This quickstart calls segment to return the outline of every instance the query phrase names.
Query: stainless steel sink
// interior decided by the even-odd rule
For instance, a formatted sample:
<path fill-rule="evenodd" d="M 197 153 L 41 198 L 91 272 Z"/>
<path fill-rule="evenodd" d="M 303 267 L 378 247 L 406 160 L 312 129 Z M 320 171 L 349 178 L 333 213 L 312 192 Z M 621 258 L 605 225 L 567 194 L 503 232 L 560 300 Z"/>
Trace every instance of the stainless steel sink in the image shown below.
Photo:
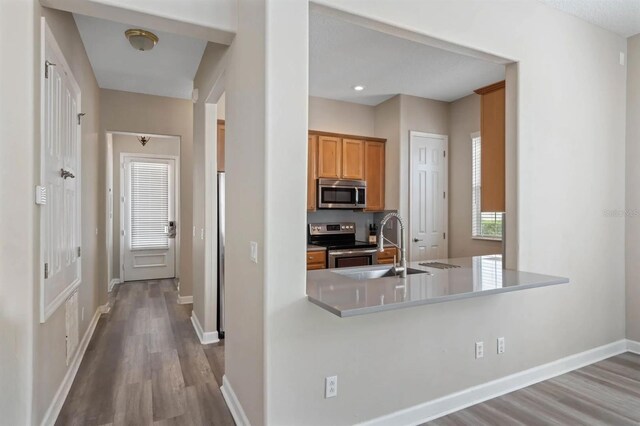
<path fill-rule="evenodd" d="M 400 275 L 396 275 L 391 267 L 378 267 L 380 266 L 372 268 L 340 269 L 331 270 L 333 272 L 355 280 L 369 280 L 382 278 L 395 277 Z M 430 272 L 411 268 L 407 268 L 407 275 L 420 274 L 427 274 L 432 275 Z"/>

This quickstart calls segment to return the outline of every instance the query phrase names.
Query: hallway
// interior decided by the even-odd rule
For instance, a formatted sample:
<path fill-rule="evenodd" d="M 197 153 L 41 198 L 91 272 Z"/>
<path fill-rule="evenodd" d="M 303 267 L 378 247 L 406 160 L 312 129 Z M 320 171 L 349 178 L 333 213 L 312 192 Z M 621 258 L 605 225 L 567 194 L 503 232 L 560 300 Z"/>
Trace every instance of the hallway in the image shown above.
<path fill-rule="evenodd" d="M 191 305 L 177 305 L 177 293 L 171 280 L 157 281 L 142 281 L 117 285 L 113 292 L 114 303 L 109 314 L 101 317 L 65 403 L 55 425 L 154 425 L 234 425 L 233 420 L 223 398 L 220 388 L 224 366 L 224 343 L 201 345 L 190 321 Z"/>

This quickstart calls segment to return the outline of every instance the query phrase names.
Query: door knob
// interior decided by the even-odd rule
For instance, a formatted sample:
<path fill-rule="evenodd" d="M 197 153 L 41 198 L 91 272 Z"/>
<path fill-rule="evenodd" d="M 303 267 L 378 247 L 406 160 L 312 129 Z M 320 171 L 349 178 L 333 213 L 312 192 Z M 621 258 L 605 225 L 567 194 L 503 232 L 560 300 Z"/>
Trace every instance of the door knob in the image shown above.
<path fill-rule="evenodd" d="M 422 239 L 414 238 L 413 241 L 415 242 L 424 241 Z"/>

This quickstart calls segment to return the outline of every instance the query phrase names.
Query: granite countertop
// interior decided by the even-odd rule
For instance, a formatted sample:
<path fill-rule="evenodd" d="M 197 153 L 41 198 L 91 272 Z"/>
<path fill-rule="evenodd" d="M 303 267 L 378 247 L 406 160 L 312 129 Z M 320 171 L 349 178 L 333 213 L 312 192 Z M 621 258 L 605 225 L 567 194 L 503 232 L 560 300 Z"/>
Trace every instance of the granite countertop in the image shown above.
<path fill-rule="evenodd" d="M 359 280 L 353 278 L 364 270 L 382 270 L 389 269 L 390 265 L 380 265 L 364 267 L 316 270 L 307 272 L 307 295 L 309 301 L 340 317 L 347 317 L 416 306 L 546 286 L 568 283 L 568 278 L 559 277 L 519 271 L 502 269 L 502 260 L 500 255 L 449 259 L 441 259 L 436 261 L 459 266 L 458 268 L 442 269 L 422 266 L 417 262 L 410 262 L 408 266 L 428 273 L 408 275 L 406 279 L 395 277 Z"/>
<path fill-rule="evenodd" d="M 308 244 L 307 247 L 307 251 L 326 251 L 326 247 L 316 245 L 312 244 Z"/>

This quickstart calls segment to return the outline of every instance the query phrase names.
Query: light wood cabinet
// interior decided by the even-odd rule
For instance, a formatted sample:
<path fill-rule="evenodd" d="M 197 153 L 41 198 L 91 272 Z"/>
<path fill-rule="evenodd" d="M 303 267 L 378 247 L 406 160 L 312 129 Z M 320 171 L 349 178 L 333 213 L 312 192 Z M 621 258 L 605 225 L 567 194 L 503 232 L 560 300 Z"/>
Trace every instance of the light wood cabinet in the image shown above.
<path fill-rule="evenodd" d="M 307 211 L 314 211 L 316 208 L 316 194 L 317 188 L 316 184 L 317 174 L 317 155 L 318 135 L 308 135 L 308 160 L 307 167 L 308 165 L 307 188 Z"/>
<path fill-rule="evenodd" d="M 341 177 L 344 179 L 364 180 L 364 141 L 360 140 L 344 138 L 342 141 L 342 172 Z"/>
<path fill-rule="evenodd" d="M 384 210 L 385 204 L 385 145 L 383 142 L 371 141 L 364 142 L 364 178 L 367 184 L 367 188 L 366 211 L 380 211 Z"/>
<path fill-rule="evenodd" d="M 394 247 L 385 247 L 383 252 L 378 252 L 377 257 L 377 263 L 380 264 L 393 264 L 394 262 L 394 256 L 397 260 L 397 249 Z"/>
<path fill-rule="evenodd" d="M 474 91 L 481 96 L 481 211 L 486 212 L 505 212 L 505 82 L 503 81 Z"/>
<path fill-rule="evenodd" d="M 217 125 L 217 171 L 221 172 L 225 171 L 225 120 L 218 120 Z"/>
<path fill-rule="evenodd" d="M 338 137 L 326 136 L 320 135 L 318 138 L 318 174 L 317 172 L 319 178 L 330 178 L 337 179 L 341 178 L 342 172 L 341 168 L 342 162 L 342 140 Z"/>
<path fill-rule="evenodd" d="M 322 250 L 318 251 L 307 251 L 307 270 L 326 269 L 326 252 Z"/>

